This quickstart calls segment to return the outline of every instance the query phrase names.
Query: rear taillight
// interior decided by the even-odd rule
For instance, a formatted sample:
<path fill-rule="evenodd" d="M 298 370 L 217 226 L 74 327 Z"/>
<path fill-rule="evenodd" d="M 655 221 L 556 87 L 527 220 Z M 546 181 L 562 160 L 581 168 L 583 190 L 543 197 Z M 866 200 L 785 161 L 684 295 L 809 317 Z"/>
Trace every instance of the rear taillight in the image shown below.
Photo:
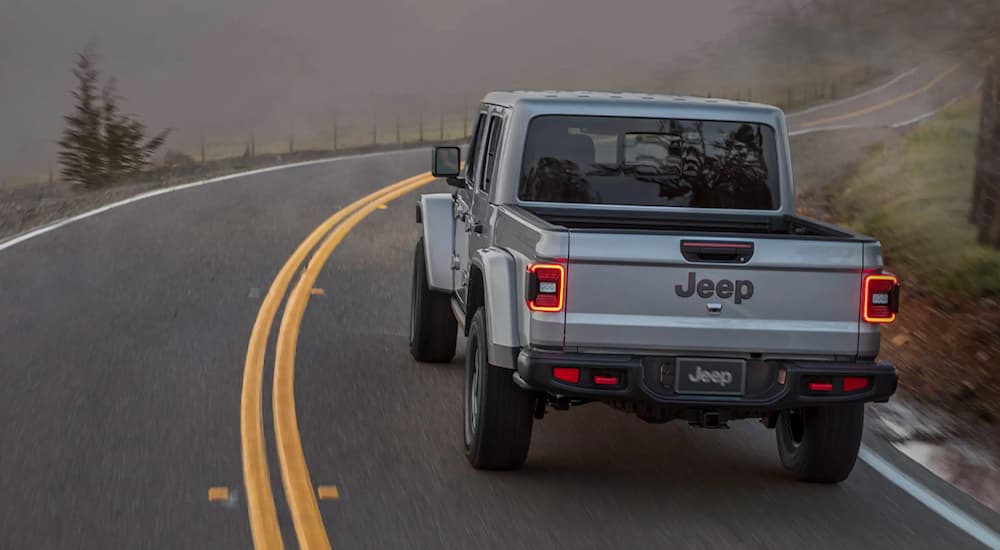
<path fill-rule="evenodd" d="M 553 377 L 557 380 L 564 382 L 575 384 L 578 384 L 580 380 L 580 372 L 579 368 L 571 367 L 555 367 L 553 370 Z"/>
<path fill-rule="evenodd" d="M 541 312 L 558 312 L 563 310 L 565 298 L 565 266 L 558 264 L 547 264 L 537 263 L 528 266 L 528 275 L 526 292 L 527 304 L 530 310 Z"/>
<path fill-rule="evenodd" d="M 842 381 L 842 388 L 845 393 L 859 391 L 867 388 L 869 384 L 869 380 L 868 377 L 850 377 L 844 377 Z"/>
<path fill-rule="evenodd" d="M 865 322 L 883 324 L 895 321 L 899 305 L 899 282 L 895 275 L 885 273 L 867 274 L 863 282 L 862 305 L 862 317 Z"/>

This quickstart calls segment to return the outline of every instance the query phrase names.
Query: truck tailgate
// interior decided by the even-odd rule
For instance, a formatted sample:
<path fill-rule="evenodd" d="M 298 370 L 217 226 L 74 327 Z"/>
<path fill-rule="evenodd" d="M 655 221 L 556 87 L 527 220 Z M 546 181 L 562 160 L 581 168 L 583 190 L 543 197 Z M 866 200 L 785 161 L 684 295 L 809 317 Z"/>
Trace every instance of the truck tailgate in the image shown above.
<path fill-rule="evenodd" d="M 565 346 L 589 350 L 652 350 L 693 354 L 731 353 L 794 354 L 851 356 L 857 353 L 864 244 L 858 241 L 821 239 L 795 236 L 731 238 L 684 236 L 661 233 L 571 231 L 567 274 Z M 751 255 L 746 262 L 712 255 L 711 246 L 727 248 L 731 245 Z M 705 250 L 706 256 L 690 253 Z"/>

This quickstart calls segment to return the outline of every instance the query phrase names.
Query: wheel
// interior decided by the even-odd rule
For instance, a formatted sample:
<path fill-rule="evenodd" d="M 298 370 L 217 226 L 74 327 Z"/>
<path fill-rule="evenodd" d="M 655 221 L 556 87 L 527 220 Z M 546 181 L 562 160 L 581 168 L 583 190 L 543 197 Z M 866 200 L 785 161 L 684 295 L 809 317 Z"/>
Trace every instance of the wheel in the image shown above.
<path fill-rule="evenodd" d="M 779 416 L 776 427 L 777 445 L 782 464 L 803 481 L 822 483 L 837 483 L 846 479 L 852 471 L 858 455 L 863 431 L 864 404 L 851 404 L 783 411 Z"/>
<path fill-rule="evenodd" d="M 449 293 L 435 292 L 429 287 L 426 274 L 425 250 L 423 237 L 417 243 L 414 255 L 413 274 L 411 297 L 410 336 L 410 354 L 418 361 L 435 363 L 448 362 L 455 356 L 458 326 L 451 308 Z"/>
<path fill-rule="evenodd" d="M 485 309 L 481 307 L 475 312 L 469 331 L 466 360 L 466 385 L 464 435 L 466 456 L 471 465 L 477 469 L 504 470 L 520 469 L 527 457 L 532 430 L 535 395 L 517 386 L 511 377 L 514 371 L 489 364 L 485 315 Z"/>

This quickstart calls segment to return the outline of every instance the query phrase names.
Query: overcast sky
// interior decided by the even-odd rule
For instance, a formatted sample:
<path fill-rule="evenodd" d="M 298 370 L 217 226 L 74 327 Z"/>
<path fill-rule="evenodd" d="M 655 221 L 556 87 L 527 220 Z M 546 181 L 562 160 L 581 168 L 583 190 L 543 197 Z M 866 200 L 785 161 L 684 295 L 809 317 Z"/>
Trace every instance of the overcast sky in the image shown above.
<path fill-rule="evenodd" d="M 258 0 L 0 0 L 0 179 L 43 170 L 54 157 L 63 114 L 70 109 L 71 66 L 75 52 L 95 42 L 105 70 L 116 76 L 128 110 L 139 113 L 151 127 L 176 127 L 171 146 L 186 147 L 202 129 L 210 136 L 244 136 L 252 129 L 260 135 L 293 125 L 305 128 L 328 121 L 335 111 L 368 118 L 375 109 L 385 114 L 419 102 L 435 113 L 440 104 L 471 103 L 484 91 L 495 88 L 588 87 L 610 89 L 642 86 L 659 78 L 677 55 L 724 36 L 752 17 L 736 8 L 741 0 L 501 0 L 285 0 L 281 2 Z"/>

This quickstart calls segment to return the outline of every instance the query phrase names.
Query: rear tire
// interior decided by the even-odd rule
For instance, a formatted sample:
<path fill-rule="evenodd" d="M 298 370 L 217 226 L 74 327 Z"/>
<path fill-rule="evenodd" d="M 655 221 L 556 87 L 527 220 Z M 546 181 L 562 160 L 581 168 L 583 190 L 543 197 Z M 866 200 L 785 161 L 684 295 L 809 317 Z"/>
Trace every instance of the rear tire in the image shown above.
<path fill-rule="evenodd" d="M 809 408 L 781 412 L 777 421 L 776 432 L 779 455 L 785 468 L 793 472 L 800 480 L 818 483 L 837 483 L 847 479 L 856 462 L 863 432 L 864 404 L 851 404 Z"/>
<path fill-rule="evenodd" d="M 513 371 L 489 364 L 487 338 L 484 307 L 480 307 L 475 313 L 470 326 L 466 359 L 466 386 L 464 434 L 466 458 L 474 468 L 492 470 L 514 470 L 522 467 L 529 451 L 535 399 L 535 395 L 517 386 L 512 379 Z"/>
<path fill-rule="evenodd" d="M 458 327 L 450 304 L 451 294 L 433 291 L 429 286 L 426 272 L 425 247 L 423 237 L 417 243 L 414 255 L 413 273 L 411 297 L 410 334 L 410 351 L 414 359 L 421 362 L 440 363 L 449 362 L 455 356 Z"/>

